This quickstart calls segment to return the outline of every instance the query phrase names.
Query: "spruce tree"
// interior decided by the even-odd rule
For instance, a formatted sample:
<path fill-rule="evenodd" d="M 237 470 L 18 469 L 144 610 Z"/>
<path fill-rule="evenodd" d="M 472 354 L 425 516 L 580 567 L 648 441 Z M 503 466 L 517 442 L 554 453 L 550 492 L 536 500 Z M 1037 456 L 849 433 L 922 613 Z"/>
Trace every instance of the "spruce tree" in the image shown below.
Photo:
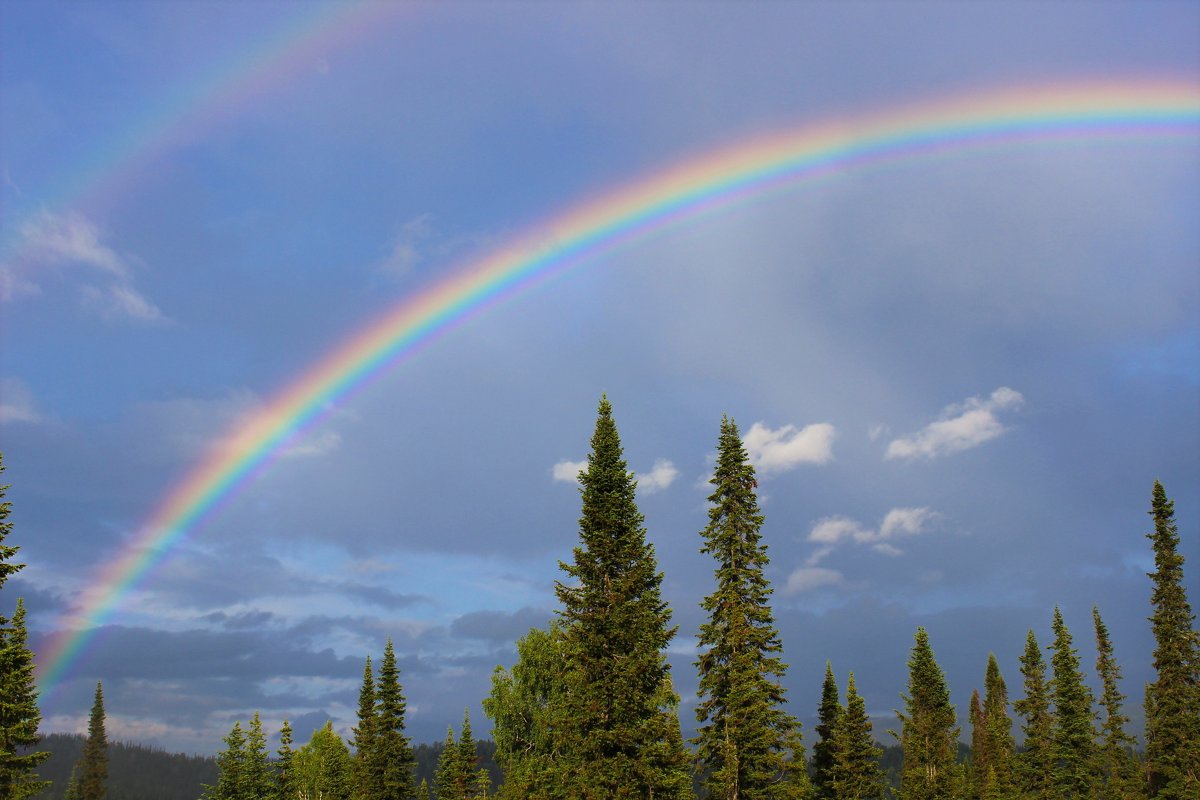
<path fill-rule="evenodd" d="M 234 725 L 230 732 L 223 740 L 226 746 L 216 757 L 218 772 L 218 781 L 216 785 L 205 785 L 202 797 L 206 800 L 250 800 L 246 788 L 245 766 L 246 762 L 246 737 L 239 720 Z"/>
<path fill-rule="evenodd" d="M 1193 800 L 1200 795 L 1200 639 L 1184 585 L 1184 557 L 1179 551 L 1180 539 L 1174 516 L 1174 502 L 1168 499 L 1161 482 L 1155 481 L 1150 514 L 1154 521 L 1154 531 L 1147 535 L 1153 545 L 1156 571 L 1147 575 L 1153 580 L 1151 624 L 1155 642 L 1152 661 L 1158 677 L 1146 687 L 1146 754 L 1151 797 L 1175 800 Z"/>
<path fill-rule="evenodd" d="M 1054 610 L 1052 627 L 1055 637 L 1051 662 L 1053 677 L 1051 681 L 1051 695 L 1055 709 L 1055 725 L 1053 739 L 1053 749 L 1056 763 L 1055 780 L 1060 796 L 1066 800 L 1077 798 L 1084 800 L 1093 796 L 1095 785 L 1095 735 L 1092 693 L 1079 669 L 1080 660 L 1077 651 L 1072 648 L 1072 638 L 1057 605 Z"/>
<path fill-rule="evenodd" d="M 102 687 L 99 681 L 95 691 L 93 706 L 90 713 L 87 737 L 82 754 L 75 770 L 79 800 L 102 800 L 106 797 L 108 770 L 107 741 L 105 726 L 105 714 Z"/>
<path fill-rule="evenodd" d="M 464 797 L 469 799 L 486 796 L 487 792 L 490 787 L 490 776 L 484 768 L 475 768 L 479 760 L 476 751 L 476 743 L 473 737 L 469 717 L 469 710 L 464 709 L 464 717 L 459 738 L 458 747 Z"/>
<path fill-rule="evenodd" d="M 380 792 L 374 800 L 411 800 L 416 791 L 415 776 L 415 758 L 408 738 L 405 734 L 406 703 L 399 680 L 399 671 L 392 642 L 389 637 L 386 644 L 376 689 L 376 737 L 370 759 L 379 782 Z"/>
<path fill-rule="evenodd" d="M 885 783 L 885 776 L 878 763 L 882 752 L 875 742 L 872 732 L 872 724 L 866 712 L 864 700 L 857 692 L 852 671 L 848 679 L 846 708 L 836 717 L 828 751 L 833 760 L 828 775 L 829 796 L 843 800 L 876 800 L 881 796 Z"/>
<path fill-rule="evenodd" d="M 990 781 L 994 781 L 994 771 L 990 767 L 990 744 L 987 720 L 978 689 L 974 689 L 970 698 L 968 718 L 971 725 L 971 748 L 969 769 L 970 797 L 976 800 L 985 792 L 992 788 Z"/>
<path fill-rule="evenodd" d="M 1015 794 L 1014 771 L 1015 745 L 1012 734 L 1012 721 L 1008 712 L 1008 692 L 995 655 L 990 652 L 985 677 L 985 694 L 983 704 L 983 711 L 987 727 L 987 746 L 989 763 L 984 772 L 991 772 L 992 778 L 984 778 L 992 789 L 991 794 L 997 798 L 1007 798 Z"/>
<path fill-rule="evenodd" d="M 903 752 L 903 764 L 899 792 L 900 800 L 952 800 L 961 789 L 961 772 L 956 761 L 959 730 L 943 673 L 936 661 L 924 627 L 918 627 L 915 636 L 915 643 L 908 663 L 909 671 L 907 694 L 903 695 L 907 713 L 896 711 L 902 727 L 899 737 Z"/>
<path fill-rule="evenodd" d="M 293 762 L 294 752 L 292 748 L 293 740 L 293 732 L 288 720 L 284 718 L 280 732 L 280 746 L 277 750 L 278 758 L 276 762 L 276 790 L 275 797 L 279 800 L 294 800 L 296 796 L 295 778 Z"/>
<path fill-rule="evenodd" d="M 448 729 L 443 749 L 438 759 L 435 777 L 435 783 L 438 800 L 466 800 L 464 775 L 465 771 L 462 761 L 462 753 L 455 740 L 453 729 L 451 725 Z"/>
<path fill-rule="evenodd" d="M 781 658 L 782 646 L 769 603 L 771 588 L 763 572 L 769 560 L 760 532 L 763 520 L 757 501 L 755 473 L 734 421 L 724 416 L 721 423 L 716 467 L 710 482 L 715 488 L 710 497 L 709 524 L 701 533 L 705 540 L 700 552 L 714 556 L 717 588 L 701 604 L 710 616 L 700 629 L 699 686 L 697 758 L 706 776 L 706 786 L 710 798 L 760 800 L 795 796 L 801 787 L 783 777 L 788 773 L 789 744 L 800 724 L 784 710 L 785 691 L 779 682 L 787 669 Z M 803 760 L 802 752 L 794 757 Z"/>
<path fill-rule="evenodd" d="M 376 741 L 376 696 L 371 658 L 368 654 L 365 662 L 363 679 L 359 694 L 358 717 L 358 726 L 352 729 L 355 754 L 352 760 L 352 780 L 355 800 L 372 800 L 382 794 L 382 771 L 376 768 L 381 765 L 372 757 Z"/>
<path fill-rule="evenodd" d="M 642 516 L 635 503 L 635 480 L 626 466 L 608 398 L 601 398 L 587 469 L 580 473 L 582 504 L 580 539 L 572 564 L 560 563 L 571 583 L 555 582 L 560 602 L 567 688 L 563 714 L 565 749 L 570 757 L 569 794 L 582 799 L 628 797 L 681 798 L 691 793 L 687 756 L 681 745 L 664 651 L 677 629 L 670 626 L 670 610 L 661 597 L 662 574 L 657 569 L 653 547 L 646 542 Z"/>
<path fill-rule="evenodd" d="M 324 727 L 314 732 L 309 742 L 297 751 L 293 759 L 297 797 L 315 800 L 350 800 L 352 793 L 350 754 L 345 742 L 333 731 L 331 722 L 327 722 Z M 416 789 L 414 784 L 410 790 L 414 794 Z"/>
<path fill-rule="evenodd" d="M 245 781 L 244 785 L 249 797 L 261 799 L 269 798 L 275 793 L 275 782 L 264 733 L 259 713 L 256 711 L 251 718 L 246 734 L 246 755 L 244 769 Z"/>
<path fill-rule="evenodd" d="M 39 740 L 38 729 L 41 719 L 34 679 L 34 654 L 27 644 L 26 613 L 22 599 L 18 598 L 12 620 L 0 613 L 0 798 L 25 798 L 37 794 L 50 783 L 36 779 L 36 767 L 51 755 L 47 752 L 28 752 Z M 0 485 L 0 589 L 9 577 L 26 565 L 12 562 L 20 548 L 4 542 L 14 526 L 10 521 L 11 503 L 4 499 L 8 485 Z M 0 474 L 4 472 L 3 456 L 0 452 Z"/>
<path fill-rule="evenodd" d="M 1050 709 L 1049 695 L 1045 675 L 1046 665 L 1033 631 L 1029 629 L 1025 651 L 1020 659 L 1024 683 L 1024 698 L 1013 704 L 1014 710 L 1023 718 L 1024 750 L 1017 758 L 1019 786 L 1022 796 L 1038 800 L 1051 800 L 1057 797 L 1055 785 L 1054 717 Z"/>
<path fill-rule="evenodd" d="M 1125 697 L 1119 690 L 1120 669 L 1115 659 L 1108 632 L 1097 607 L 1093 605 L 1093 619 L 1097 650 L 1096 671 L 1102 686 L 1100 705 L 1105 712 L 1100 731 L 1101 738 L 1099 757 L 1100 784 L 1096 795 L 1099 800 L 1120 800 L 1138 796 L 1140 785 L 1133 753 L 1137 742 L 1124 730 L 1130 719 L 1121 711 Z"/>
<path fill-rule="evenodd" d="M 837 800 L 833 790 L 831 772 L 833 767 L 835 750 L 833 740 L 833 735 L 840 717 L 844 710 L 840 702 L 839 691 L 832 669 L 831 663 L 827 661 L 825 675 L 822 687 L 822 696 L 818 711 L 818 722 L 814 729 L 818 738 L 813 747 L 812 772 L 812 783 L 816 800 Z"/>

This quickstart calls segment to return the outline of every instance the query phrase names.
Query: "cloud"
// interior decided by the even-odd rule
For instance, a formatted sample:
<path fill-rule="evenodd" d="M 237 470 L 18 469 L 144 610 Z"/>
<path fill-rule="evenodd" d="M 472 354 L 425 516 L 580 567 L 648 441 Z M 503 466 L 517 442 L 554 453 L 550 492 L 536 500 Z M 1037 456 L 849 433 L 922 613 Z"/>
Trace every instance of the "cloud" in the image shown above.
<path fill-rule="evenodd" d="M 335 431 L 326 430 L 309 436 L 303 437 L 297 442 L 284 448 L 279 455 L 284 458 L 296 458 L 313 457 L 327 454 L 337 449 L 342 443 L 343 439 L 341 435 Z"/>
<path fill-rule="evenodd" d="M 810 424 L 801 430 L 790 424 L 773 431 L 761 422 L 755 422 L 745 435 L 743 440 L 752 463 L 758 471 L 764 474 L 786 471 L 804 463 L 824 464 L 832 459 L 832 442 L 836 435 L 834 426 L 827 423 Z"/>
<path fill-rule="evenodd" d="M 884 459 L 925 457 L 930 458 L 954 453 L 974 447 L 997 437 L 1007 430 L 995 416 L 998 411 L 1019 409 L 1025 401 L 1020 393 L 1008 387 L 999 387 L 987 398 L 972 397 L 963 402 L 946 407 L 939 418 L 911 436 L 898 438 L 889 443 Z"/>
<path fill-rule="evenodd" d="M 887 513 L 878 529 L 867 528 L 856 520 L 842 516 L 826 517 L 816 521 L 806 540 L 822 545 L 805 560 L 806 566 L 813 567 L 830 554 L 840 542 L 852 540 L 861 544 L 871 544 L 876 551 L 891 556 L 901 555 L 903 551 L 888 542 L 898 536 L 911 536 L 926 532 L 930 523 L 940 516 L 928 507 L 915 508 L 894 508 Z"/>
<path fill-rule="evenodd" d="M 422 245 L 432 234 L 432 214 L 425 213 L 409 220 L 402 225 L 388 256 L 378 267 L 381 272 L 394 276 L 406 276 L 412 273 L 425 259 Z"/>
<path fill-rule="evenodd" d="M 41 294 L 41 278 L 51 269 L 68 269 L 81 271 L 103 281 L 100 285 L 87 284 L 82 287 L 83 305 L 96 311 L 106 320 L 130 320 L 138 322 L 160 322 L 166 319 L 159 308 L 134 287 L 129 259 L 104 242 L 101 228 L 79 214 L 58 214 L 42 211 L 24 222 L 19 229 L 20 240 L 14 258 L 0 266 L 0 299 L 10 300 L 20 296 Z"/>
<path fill-rule="evenodd" d="M 43 416 L 38 410 L 32 393 L 22 381 L 14 378 L 0 378 L 0 423 L 20 423 L 35 424 L 43 421 Z"/>
<path fill-rule="evenodd" d="M 807 566 L 796 569 L 788 577 L 784 593 L 793 594 L 813 590 L 825 586 L 830 586 L 842 583 L 844 579 L 843 574 L 836 570 L 820 567 Z"/>
<path fill-rule="evenodd" d="M 579 461 L 561 460 L 552 467 L 552 474 L 553 480 L 561 482 L 578 484 L 578 473 L 587 468 L 587 460 Z"/>
<path fill-rule="evenodd" d="M 638 488 L 641 494 L 650 494 L 660 491 L 669 487 L 679 475 L 679 471 L 672 462 L 666 459 L 659 458 L 655 460 L 653 467 L 648 473 L 637 473 Z"/>

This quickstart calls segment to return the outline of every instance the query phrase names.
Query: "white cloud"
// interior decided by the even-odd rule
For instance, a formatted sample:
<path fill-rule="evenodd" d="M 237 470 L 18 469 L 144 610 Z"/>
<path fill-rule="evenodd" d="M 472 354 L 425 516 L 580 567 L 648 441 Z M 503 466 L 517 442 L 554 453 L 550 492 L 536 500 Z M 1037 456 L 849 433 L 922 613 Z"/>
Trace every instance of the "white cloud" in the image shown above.
<path fill-rule="evenodd" d="M 427 213 L 409 220 L 402 225 L 388 256 L 379 267 L 380 271 L 393 276 L 408 276 L 426 259 L 422 246 L 432 233 L 432 215 Z"/>
<path fill-rule="evenodd" d="M 143 322 L 158 322 L 167 320 L 157 307 L 129 285 L 117 284 L 102 290 L 95 287 L 83 287 L 84 304 L 96 310 L 108 321 L 127 319 Z"/>
<path fill-rule="evenodd" d="M 833 425 L 826 423 L 811 424 L 801 429 L 789 424 L 773 431 L 761 422 L 755 422 L 743 438 L 744 443 L 752 463 L 758 471 L 764 474 L 785 471 L 804 463 L 823 464 L 832 459 L 832 442 L 836 435 Z"/>
<path fill-rule="evenodd" d="M 930 523 L 938 518 L 938 514 L 927 507 L 915 508 L 894 508 L 887 513 L 878 529 L 867 528 L 856 520 L 842 516 L 826 517 L 816 521 L 806 540 L 822 545 L 805 560 L 805 566 L 813 567 L 833 552 L 836 546 L 842 542 L 852 540 L 857 543 L 872 545 L 873 550 L 891 556 L 901 555 L 903 551 L 888 541 L 899 535 L 916 535 L 926 532 Z"/>
<path fill-rule="evenodd" d="M 32 393 L 23 382 L 14 378 L 0 378 L 0 422 L 7 423 L 38 423 L 43 420 L 43 416 L 38 410 Z"/>
<path fill-rule="evenodd" d="M 644 494 L 651 494 L 669 487 L 679 475 L 679 471 L 671 461 L 661 458 L 656 460 L 649 473 L 636 473 L 639 491 Z"/>
<path fill-rule="evenodd" d="M 1008 387 L 1000 387 L 987 398 L 972 397 L 961 403 L 945 407 L 939 418 L 911 436 L 898 438 L 889 443 L 884 459 L 902 458 L 933 457 L 954 453 L 974 447 L 997 437 L 1007 430 L 996 417 L 996 412 L 1019 409 L 1025 401 L 1020 393 Z"/>
<path fill-rule="evenodd" d="M 20 227 L 20 241 L 12 258 L 0 267 L 0 300 L 11 300 L 19 296 L 41 294 L 42 288 L 40 282 L 50 269 L 82 271 L 102 281 L 99 286 L 90 283 L 82 287 L 84 306 L 94 309 L 107 320 L 131 320 L 141 322 L 159 322 L 165 319 L 160 309 L 134 287 L 129 259 L 105 243 L 100 228 L 83 216 L 76 214 L 60 215 L 44 211 L 26 220 Z"/>
<path fill-rule="evenodd" d="M 301 438 L 301 440 L 284 448 L 279 455 L 284 458 L 299 458 L 320 456 L 331 452 L 339 447 L 342 442 L 342 437 L 338 432 L 325 430 L 311 436 Z"/>
<path fill-rule="evenodd" d="M 822 587 L 840 584 L 844 579 L 842 573 L 836 570 L 819 567 L 802 567 L 793 571 L 788 577 L 785 589 L 785 593 L 792 594 L 808 591 Z"/>
<path fill-rule="evenodd" d="M 587 460 L 579 461 L 562 460 L 556 463 L 552 468 L 552 474 L 553 480 L 568 483 L 578 484 L 578 473 L 587 468 Z"/>

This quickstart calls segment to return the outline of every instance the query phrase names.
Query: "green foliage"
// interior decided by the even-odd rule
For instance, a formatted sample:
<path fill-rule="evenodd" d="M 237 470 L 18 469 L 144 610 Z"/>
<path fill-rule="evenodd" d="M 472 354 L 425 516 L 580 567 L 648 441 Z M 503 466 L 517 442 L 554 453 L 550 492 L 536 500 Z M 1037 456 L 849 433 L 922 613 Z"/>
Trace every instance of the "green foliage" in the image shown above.
<path fill-rule="evenodd" d="M 276 794 L 275 774 L 269 759 L 265 736 L 259 714 L 255 712 L 252 717 L 247 732 L 244 783 L 248 796 L 265 800 Z"/>
<path fill-rule="evenodd" d="M 646 542 L 643 518 L 635 503 L 635 481 L 626 467 L 608 399 L 601 399 L 587 470 L 580 472 L 582 500 L 580 539 L 572 564 L 560 563 L 571 583 L 556 582 L 556 590 L 563 607 L 561 613 L 567 689 L 559 728 L 565 738 L 562 753 L 571 760 L 563 778 L 571 795 L 580 799 L 628 797 L 682 798 L 690 793 L 686 754 L 682 746 L 664 650 L 674 634 L 669 609 L 661 597 L 662 574 L 657 569 L 653 547 Z"/>
<path fill-rule="evenodd" d="M 852 671 L 848 678 L 846 707 L 837 715 L 831 737 L 829 752 L 833 760 L 828 776 L 829 796 L 844 800 L 875 800 L 881 796 L 885 783 L 885 776 L 878 763 L 882 752 L 874 740 L 871 722 L 866 712 L 864 700 L 857 692 Z"/>
<path fill-rule="evenodd" d="M 453 728 L 449 726 L 445 744 L 438 762 L 435 782 L 438 800 L 466 800 L 464 775 L 465 771 L 462 761 L 462 754 L 455 740 Z"/>
<path fill-rule="evenodd" d="M 1051 681 L 1051 695 L 1055 708 L 1056 721 L 1053 738 L 1053 749 L 1055 760 L 1055 783 L 1061 798 L 1092 798 L 1095 786 L 1095 735 L 1092 693 L 1079 670 L 1080 661 L 1076 650 L 1072 648 L 1072 638 L 1058 607 L 1054 609 L 1052 628 L 1055 636 L 1051 661 L 1053 677 Z"/>
<path fill-rule="evenodd" d="M 371 658 L 368 654 L 365 662 L 363 679 L 359 694 L 358 717 L 358 726 L 352 729 L 355 754 L 352 765 L 352 779 L 355 800 L 369 800 L 382 794 L 382 772 L 375 768 L 378 764 L 372 753 L 377 743 L 376 697 Z"/>
<path fill-rule="evenodd" d="M 942 671 L 936 661 L 924 627 L 919 627 L 915 635 L 915 643 L 908 662 L 909 672 L 907 694 L 903 695 L 907 713 L 897 712 L 902 728 L 899 738 L 903 749 L 904 761 L 899 792 L 900 800 L 949 800 L 957 797 L 961 787 L 961 771 L 956 761 L 958 734 L 955 711 L 949 700 L 949 690 Z"/>
<path fill-rule="evenodd" d="M 223 740 L 226 746 L 216 757 L 219 775 L 217 784 L 204 787 L 203 800 L 258 800 L 247 793 L 245 778 L 246 748 L 246 737 L 239 720 L 234 725 L 230 732 Z"/>
<path fill-rule="evenodd" d="M 87 738 L 83 753 L 75 771 L 76 790 L 79 800 L 104 800 L 107 790 L 108 765 L 107 742 L 102 686 L 98 681 L 95 693 L 93 706 L 90 713 Z"/>
<path fill-rule="evenodd" d="M 980 771 L 981 785 L 978 793 L 981 798 L 994 797 L 998 800 L 1015 796 L 1016 790 L 1014 771 L 1015 745 L 1012 734 L 1012 721 L 1008 712 L 1008 696 L 1007 687 L 994 654 L 990 653 L 985 675 L 985 693 L 982 710 L 986 732 L 985 737 L 986 764 Z"/>
<path fill-rule="evenodd" d="M 369 759 L 379 793 L 372 800 L 411 800 L 416 793 L 415 774 L 415 762 L 408 737 L 404 734 L 406 703 L 399 680 L 399 673 L 392 641 L 388 638 L 380 668 L 376 691 L 375 740 L 370 752 Z"/>
<path fill-rule="evenodd" d="M 717 588 L 701 602 L 709 617 L 700 630 L 699 685 L 697 758 L 706 776 L 705 784 L 710 798 L 758 800 L 796 796 L 806 790 L 806 776 L 798 770 L 788 776 L 789 744 L 797 745 L 798 722 L 784 710 L 785 692 L 779 681 L 787 669 L 780 656 L 782 646 L 769 603 L 771 588 L 763 572 L 769 560 L 759 531 L 763 522 L 756 496 L 756 477 L 734 421 L 725 416 L 721 423 L 716 467 L 713 473 L 708 525 L 701 533 L 705 540 L 700 552 L 714 556 Z M 802 749 L 792 760 L 803 761 Z"/>
<path fill-rule="evenodd" d="M 812 784 L 816 800 L 836 800 L 832 785 L 832 770 L 835 759 L 835 746 L 833 742 L 833 735 L 840 717 L 844 710 L 840 702 L 839 692 L 830 662 L 827 661 L 825 675 L 822 687 L 822 696 L 818 711 L 818 722 L 814 729 L 818 737 L 813 746 L 812 773 Z"/>
<path fill-rule="evenodd" d="M 217 782 L 218 774 L 215 758 L 164 752 L 156 748 L 109 740 L 107 748 L 109 769 L 107 797 L 111 800 L 196 800 L 201 794 L 203 785 Z M 36 800 L 64 800 L 75 765 L 81 760 L 87 737 L 82 734 L 48 733 L 36 747 L 50 756 L 38 768 L 39 778 L 52 784 L 35 796 Z"/>
<path fill-rule="evenodd" d="M 16 800 L 37 794 L 47 785 L 36 778 L 35 769 L 48 757 L 48 753 L 30 750 L 39 740 L 38 729 L 41 719 L 34 679 L 34 654 L 27 644 L 26 613 L 23 601 L 18 597 L 12 620 L 0 614 L 0 798 Z M 10 576 L 22 569 L 25 565 L 11 562 L 20 548 L 4 542 L 14 526 L 9 520 L 12 504 L 4 499 L 8 485 L 0 485 L 0 589 Z M 0 452 L 0 473 L 4 472 L 3 457 Z"/>
<path fill-rule="evenodd" d="M 1136 742 L 1124 729 L 1129 720 L 1121 710 L 1125 698 L 1119 689 L 1120 669 L 1115 660 L 1108 632 L 1097 607 L 1093 605 L 1093 619 L 1097 650 L 1096 671 L 1101 681 L 1102 689 L 1100 704 L 1105 713 L 1101 727 L 1101 739 L 1098 764 L 1099 782 L 1096 793 L 1097 800 L 1120 800 L 1139 796 L 1140 784 L 1134 753 Z"/>
<path fill-rule="evenodd" d="M 350 800 L 353 788 L 351 780 L 350 753 L 344 741 L 332 729 L 332 723 L 328 721 L 324 727 L 314 732 L 309 743 L 300 748 L 293 757 L 294 786 L 298 797 L 308 800 Z"/>
<path fill-rule="evenodd" d="M 563 782 L 558 777 L 559 771 L 566 768 L 566 757 L 562 750 L 561 724 L 565 684 L 562 674 L 562 633 L 559 624 L 552 624 L 547 631 L 534 628 L 516 642 L 517 661 L 510 671 L 498 666 L 493 674 L 491 693 L 483 702 L 484 710 L 493 723 L 493 735 L 496 745 L 496 759 L 504 771 L 505 779 L 498 796 L 514 800 L 558 800 L 565 797 Z"/>
<path fill-rule="evenodd" d="M 277 751 L 278 757 L 275 765 L 276 771 L 276 789 L 275 796 L 280 800 L 292 800 L 296 795 L 293 760 L 295 755 L 291 746 L 293 742 L 293 732 L 288 720 L 284 718 L 280 732 L 280 747 Z"/>
<path fill-rule="evenodd" d="M 1200 795 L 1200 639 L 1184 585 L 1184 558 L 1179 551 L 1180 539 L 1174 517 L 1174 503 L 1168 499 L 1161 483 L 1156 481 L 1153 488 L 1151 514 L 1156 529 L 1146 537 L 1153 543 L 1156 571 L 1148 574 L 1154 584 L 1151 601 L 1154 610 L 1150 619 L 1155 640 L 1153 660 L 1158 679 L 1146 686 L 1146 757 L 1148 765 L 1151 797 L 1175 800 L 1193 800 Z"/>
<path fill-rule="evenodd" d="M 1020 658 L 1025 697 L 1013 704 L 1014 709 L 1023 718 L 1024 750 L 1017 759 L 1017 783 L 1023 797 L 1039 800 L 1050 800 L 1056 797 L 1054 772 L 1055 758 L 1053 746 L 1054 718 L 1050 710 L 1048 689 L 1045 676 L 1046 665 L 1033 631 L 1028 630 L 1025 652 Z"/>

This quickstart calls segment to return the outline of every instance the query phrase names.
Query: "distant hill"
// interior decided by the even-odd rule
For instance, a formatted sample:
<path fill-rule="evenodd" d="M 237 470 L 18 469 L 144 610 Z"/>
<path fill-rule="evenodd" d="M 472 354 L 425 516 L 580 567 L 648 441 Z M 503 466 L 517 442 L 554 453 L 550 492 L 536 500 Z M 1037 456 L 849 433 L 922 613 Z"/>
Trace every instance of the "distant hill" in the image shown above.
<path fill-rule="evenodd" d="M 109 769 L 108 800 L 198 800 L 204 784 L 216 784 L 217 768 L 214 758 L 171 753 L 144 745 L 108 742 Z M 46 734 L 35 750 L 51 752 L 51 756 L 39 768 L 41 779 L 53 781 L 49 789 L 35 796 L 34 800 L 63 800 L 71 773 L 82 752 L 86 737 L 78 734 Z"/>

